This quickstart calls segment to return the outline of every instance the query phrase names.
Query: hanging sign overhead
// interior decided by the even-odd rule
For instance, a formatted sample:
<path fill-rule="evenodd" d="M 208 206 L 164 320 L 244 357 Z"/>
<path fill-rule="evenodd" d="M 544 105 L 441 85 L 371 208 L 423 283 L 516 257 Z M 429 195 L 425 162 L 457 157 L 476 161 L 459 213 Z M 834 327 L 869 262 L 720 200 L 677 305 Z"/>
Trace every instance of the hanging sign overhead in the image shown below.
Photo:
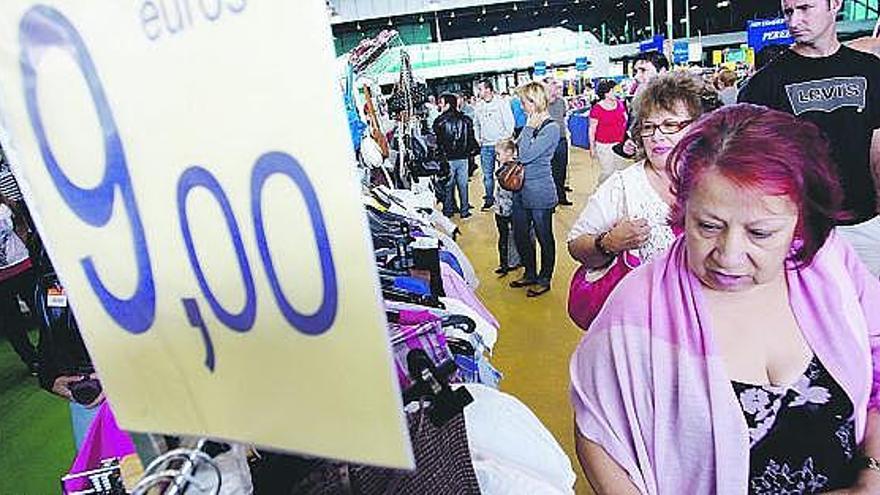
<path fill-rule="evenodd" d="M 756 53 L 761 51 L 765 46 L 778 44 L 787 45 L 793 44 L 794 40 L 789 31 L 784 18 L 776 18 L 774 19 L 750 20 L 747 24 L 747 33 L 748 47 L 752 48 Z"/>
<path fill-rule="evenodd" d="M 588 58 L 586 57 L 578 57 L 575 62 L 576 70 L 582 72 L 587 70 L 589 65 Z"/>
<path fill-rule="evenodd" d="M 657 51 L 662 53 L 664 50 L 665 35 L 654 35 L 651 39 L 643 41 L 639 43 L 639 51 L 643 53 L 651 51 Z"/>
<path fill-rule="evenodd" d="M 398 467 L 413 466 L 381 305 L 371 246 L 353 168 L 354 157 L 334 68 L 333 48 L 324 1 L 260 2 L 237 0 L 182 2 L 91 0 L 87 2 L 6 0 L 0 3 L 0 103 L 4 126 L 0 136 L 63 284 L 120 425 L 130 430 L 208 436 L 319 456 Z M 305 78 L 300 67 L 313 67 Z"/>
<path fill-rule="evenodd" d="M 545 61 L 539 61 L 534 63 L 534 75 L 537 77 L 542 77 L 546 75 L 547 71 L 547 65 Z"/>
<path fill-rule="evenodd" d="M 689 60 L 689 44 L 688 40 L 678 40 L 674 42 L 673 49 L 673 64 L 686 64 Z"/>

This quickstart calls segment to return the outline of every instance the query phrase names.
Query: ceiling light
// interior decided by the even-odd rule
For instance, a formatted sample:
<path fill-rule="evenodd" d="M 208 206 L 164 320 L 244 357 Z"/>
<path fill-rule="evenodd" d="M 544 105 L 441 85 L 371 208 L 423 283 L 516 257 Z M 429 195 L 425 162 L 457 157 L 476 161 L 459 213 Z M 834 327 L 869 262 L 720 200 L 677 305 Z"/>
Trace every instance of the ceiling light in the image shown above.
<path fill-rule="evenodd" d="M 510 19 L 511 15 L 510 17 L 510 14 L 506 14 L 504 18 L 506 19 Z"/>
<path fill-rule="evenodd" d="M 362 29 L 362 27 L 360 23 L 358 22 L 356 25 L 356 29 L 359 31 L 363 30 Z"/>
<path fill-rule="evenodd" d="M 548 7 L 549 5 L 547 0 L 545 0 L 543 4 L 544 7 Z"/>
<path fill-rule="evenodd" d="M 455 11 L 452 11 L 450 15 L 450 18 L 455 18 Z"/>
<path fill-rule="evenodd" d="M 483 20 L 482 17 L 477 17 L 476 22 L 480 23 Z"/>
<path fill-rule="evenodd" d="M 518 11 L 518 6 L 515 2 L 513 5 L 513 11 Z"/>
<path fill-rule="evenodd" d="M 629 17 L 633 17 L 635 16 L 635 12 L 634 11 L 630 11 L 626 13 L 626 17 L 629 18 Z"/>
<path fill-rule="evenodd" d="M 486 9 L 484 6 L 481 11 L 482 15 L 486 15 Z"/>
<path fill-rule="evenodd" d="M 697 10 L 699 6 L 700 5 L 695 4 L 690 7 L 691 10 Z"/>
<path fill-rule="evenodd" d="M 387 23 L 388 26 L 393 26 L 393 23 L 391 18 L 390 17 Z"/>
<path fill-rule="evenodd" d="M 560 20 L 560 25 L 564 25 L 568 23 L 569 21 L 570 20 L 566 18 L 561 21 Z"/>
<path fill-rule="evenodd" d="M 539 12 L 538 11 L 534 11 L 533 14 L 533 16 L 538 16 L 539 14 Z"/>
<path fill-rule="evenodd" d="M 448 21 L 447 25 L 450 26 L 452 26 L 453 22 L 452 21 Z"/>
<path fill-rule="evenodd" d="M 419 17 L 419 23 L 424 23 L 424 18 L 421 14 Z"/>
<path fill-rule="evenodd" d="M 718 8 L 724 8 L 729 6 L 730 4 L 729 0 L 724 0 L 720 1 L 716 4 Z"/>
<path fill-rule="evenodd" d="M 679 22 L 681 23 L 679 24 L 686 24 L 687 22 L 687 18 L 681 18 Z"/>
<path fill-rule="evenodd" d="M 497 26 L 493 26 L 492 30 L 493 32 L 497 32 L 498 31 L 498 27 Z"/>

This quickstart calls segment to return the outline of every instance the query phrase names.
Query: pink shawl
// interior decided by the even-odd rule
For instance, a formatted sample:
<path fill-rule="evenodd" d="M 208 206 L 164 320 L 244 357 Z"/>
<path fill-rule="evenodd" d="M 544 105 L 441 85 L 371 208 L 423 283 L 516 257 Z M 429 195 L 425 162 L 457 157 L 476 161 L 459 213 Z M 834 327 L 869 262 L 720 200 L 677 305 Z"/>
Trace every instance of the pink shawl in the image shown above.
<path fill-rule="evenodd" d="M 701 284 L 686 267 L 685 242 L 680 237 L 666 254 L 630 273 L 617 287 L 579 345 L 571 360 L 572 401 L 580 434 L 600 445 L 627 473 L 640 492 L 651 495 L 682 494 L 745 494 L 748 488 L 749 446 L 745 420 L 708 324 Z M 787 271 L 790 305 L 809 345 L 855 405 L 857 442 L 862 442 L 868 408 L 880 409 L 880 284 L 858 260 L 852 248 L 833 233 L 808 268 Z"/>

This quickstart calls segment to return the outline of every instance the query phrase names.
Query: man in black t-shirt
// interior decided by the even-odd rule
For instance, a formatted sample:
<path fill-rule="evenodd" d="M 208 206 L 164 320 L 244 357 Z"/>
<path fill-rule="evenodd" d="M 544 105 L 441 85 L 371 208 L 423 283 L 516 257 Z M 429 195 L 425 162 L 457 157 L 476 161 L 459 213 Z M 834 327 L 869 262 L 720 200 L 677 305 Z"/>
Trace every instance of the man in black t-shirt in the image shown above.
<path fill-rule="evenodd" d="M 844 207 L 853 215 L 852 226 L 838 229 L 854 246 L 874 274 L 880 273 L 880 221 L 877 217 L 878 204 L 875 174 L 880 168 L 880 58 L 842 46 L 837 37 L 836 19 L 843 0 L 782 0 L 782 8 L 790 32 L 795 41 L 794 45 L 754 75 L 739 94 L 738 101 L 759 104 L 792 114 L 815 123 L 829 139 L 844 194 Z"/>

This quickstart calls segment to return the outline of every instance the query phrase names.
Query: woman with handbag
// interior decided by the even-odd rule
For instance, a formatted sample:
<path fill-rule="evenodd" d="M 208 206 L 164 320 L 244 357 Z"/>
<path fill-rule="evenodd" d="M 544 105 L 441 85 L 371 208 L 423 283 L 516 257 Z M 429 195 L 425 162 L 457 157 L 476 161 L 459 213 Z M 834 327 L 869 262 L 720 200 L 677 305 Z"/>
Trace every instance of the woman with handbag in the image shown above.
<path fill-rule="evenodd" d="M 548 113 L 549 94 L 541 83 L 533 82 L 520 87 L 517 91 L 528 117 L 526 125 L 518 138 L 519 161 L 523 165 L 522 188 L 514 193 L 512 211 L 514 237 L 525 271 L 523 277 L 509 283 L 512 288 L 528 287 L 527 296 L 534 297 L 549 292 L 555 263 L 555 240 L 552 227 L 552 217 L 558 198 L 552 174 L 551 161 L 559 142 L 561 130 Z M 541 265 L 538 273 L 534 240 L 529 233 L 533 227 L 541 249 Z"/>
<path fill-rule="evenodd" d="M 670 207 L 674 200 L 670 189 L 671 183 L 666 168 L 666 161 L 674 146 L 682 139 L 691 123 L 703 113 L 707 106 L 703 99 L 704 85 L 700 79 L 685 72 L 663 74 L 650 82 L 635 100 L 633 134 L 646 159 L 624 170 L 616 172 L 596 189 L 568 236 L 569 254 L 583 265 L 575 273 L 571 283 L 568 306 L 570 316 L 579 327 L 586 330 L 599 311 L 609 293 L 624 275 L 641 262 L 646 262 L 667 249 L 677 237 L 668 223 Z"/>

